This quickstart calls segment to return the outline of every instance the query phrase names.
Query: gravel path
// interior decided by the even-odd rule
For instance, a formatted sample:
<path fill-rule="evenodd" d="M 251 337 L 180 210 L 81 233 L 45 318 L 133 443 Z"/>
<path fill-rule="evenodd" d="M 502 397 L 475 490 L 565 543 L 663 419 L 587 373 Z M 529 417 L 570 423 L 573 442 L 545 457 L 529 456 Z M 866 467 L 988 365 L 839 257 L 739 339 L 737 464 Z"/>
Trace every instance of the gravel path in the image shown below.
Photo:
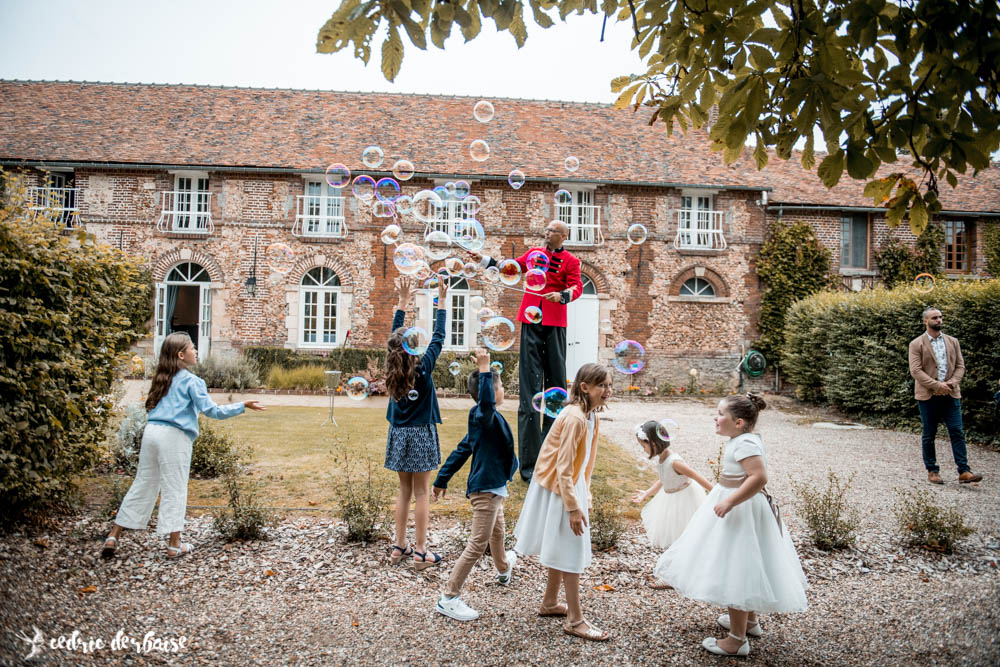
<path fill-rule="evenodd" d="M 534 558 L 520 561 L 512 587 L 496 587 L 487 561 L 471 574 L 464 597 L 484 614 L 476 623 L 460 624 L 430 611 L 447 567 L 423 573 L 387 565 L 387 542 L 364 546 L 346 544 L 341 526 L 328 518 L 291 516 L 282 522 L 268 542 L 225 545 L 212 533 L 209 517 L 191 518 L 185 536 L 197 545 L 195 553 L 177 562 L 165 560 L 161 543 L 152 532 L 127 533 L 118 558 L 107 564 L 96 559 L 105 526 L 85 519 L 59 521 L 48 530 L 33 535 L 15 534 L 0 538 L 0 664 L 20 664 L 30 645 L 18 637 L 41 629 L 46 645 L 38 659 L 45 664 L 419 664 L 719 664 L 698 646 L 705 635 L 723 636 L 714 620 L 720 610 L 645 585 L 656 555 L 634 525 L 616 552 L 597 555 L 584 580 L 584 607 L 588 616 L 614 636 L 604 645 L 563 636 L 557 619 L 535 618 L 545 574 Z M 789 407 L 763 412 L 759 426 L 769 454 L 770 489 L 780 498 L 810 582 L 809 611 L 802 614 L 765 616 L 765 637 L 753 641 L 748 664 L 949 664 L 994 665 L 1000 663 L 1000 454 L 970 445 L 970 461 L 987 479 L 979 486 L 959 486 L 946 465 L 944 488 L 926 484 L 917 435 L 875 430 L 830 430 L 811 426 L 835 417 Z M 819 485 L 829 469 L 844 477 L 856 473 L 849 497 L 863 515 L 857 547 L 831 556 L 807 545 L 791 499 L 790 478 Z M 709 474 L 707 459 L 716 457 L 722 440 L 713 434 L 714 401 L 682 400 L 661 404 L 614 402 L 605 415 L 602 433 L 636 452 L 630 434 L 639 420 L 670 416 L 680 423 L 675 447 L 693 466 Z M 891 511 L 895 489 L 929 489 L 941 503 L 958 507 L 977 531 L 953 557 L 900 547 L 894 538 Z M 48 641 L 74 632 L 109 643 L 119 630 L 138 640 L 187 638 L 184 650 L 171 654 L 102 648 L 90 653 L 48 648 Z M 464 526 L 433 519 L 431 542 L 452 561 L 457 555 Z M 941 462 L 950 462 L 950 449 L 940 441 Z"/>

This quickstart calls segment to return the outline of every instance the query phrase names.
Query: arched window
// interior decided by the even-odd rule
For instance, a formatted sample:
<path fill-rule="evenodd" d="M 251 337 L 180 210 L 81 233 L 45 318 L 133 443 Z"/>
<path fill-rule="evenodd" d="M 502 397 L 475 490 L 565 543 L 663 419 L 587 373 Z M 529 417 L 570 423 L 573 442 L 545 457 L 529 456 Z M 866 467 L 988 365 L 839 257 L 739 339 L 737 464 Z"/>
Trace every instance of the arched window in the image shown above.
<path fill-rule="evenodd" d="M 587 295 L 597 295 L 597 290 L 594 282 L 586 273 L 581 273 L 582 288 L 582 294 Z"/>
<path fill-rule="evenodd" d="M 210 277 L 205 269 L 199 264 L 192 262 L 183 262 L 171 268 L 166 277 L 165 282 L 170 283 L 180 283 L 211 282 Z"/>
<path fill-rule="evenodd" d="M 679 291 L 680 296 L 708 298 L 716 297 L 716 292 L 714 286 L 708 281 L 699 277 L 693 277 L 684 282 Z"/>
<path fill-rule="evenodd" d="M 331 269 L 324 267 L 315 267 L 304 274 L 300 286 L 300 325 L 301 337 L 299 342 L 305 346 L 329 347 L 338 343 L 337 336 L 338 301 L 340 294 L 340 279 Z"/>

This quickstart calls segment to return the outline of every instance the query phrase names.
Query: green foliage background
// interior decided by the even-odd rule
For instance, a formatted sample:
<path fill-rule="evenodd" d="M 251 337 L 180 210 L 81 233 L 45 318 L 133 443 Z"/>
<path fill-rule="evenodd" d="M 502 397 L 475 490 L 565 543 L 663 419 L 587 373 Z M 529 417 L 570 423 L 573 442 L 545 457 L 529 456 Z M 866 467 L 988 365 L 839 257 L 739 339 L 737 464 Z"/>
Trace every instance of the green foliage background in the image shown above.
<path fill-rule="evenodd" d="M 941 271 L 942 259 L 941 251 L 945 238 L 945 233 L 941 224 L 932 221 L 919 236 L 915 247 L 911 248 L 894 238 L 889 240 L 874 256 L 883 284 L 889 289 L 911 283 L 916 276 L 922 273 L 928 273 L 938 278 L 945 277 Z"/>

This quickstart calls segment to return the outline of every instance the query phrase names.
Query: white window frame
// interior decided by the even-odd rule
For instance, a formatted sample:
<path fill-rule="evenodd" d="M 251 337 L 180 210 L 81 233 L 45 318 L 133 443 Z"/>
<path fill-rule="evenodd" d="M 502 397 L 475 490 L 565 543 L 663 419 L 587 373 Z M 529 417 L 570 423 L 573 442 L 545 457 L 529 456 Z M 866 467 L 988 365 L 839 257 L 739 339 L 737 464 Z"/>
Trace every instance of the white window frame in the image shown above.
<path fill-rule="evenodd" d="M 569 233 L 564 243 L 568 246 L 596 246 L 603 245 L 604 240 L 601 228 L 600 208 L 594 203 L 596 196 L 596 187 L 588 187 L 577 184 L 560 184 L 558 188 L 566 190 L 571 193 L 571 201 L 568 205 L 553 201 L 553 219 L 565 222 L 569 227 Z"/>
<path fill-rule="evenodd" d="M 469 305 L 472 296 L 481 296 L 479 290 L 471 289 L 466 279 L 463 287 L 449 288 L 445 306 L 447 313 L 445 329 L 445 339 L 442 347 L 442 351 L 468 351 L 474 348 L 476 339 L 481 328 L 477 315 L 471 312 Z M 428 334 L 432 336 L 434 323 L 433 316 L 433 300 L 437 293 L 436 289 L 426 291 L 425 298 L 418 300 L 418 312 L 417 321 L 421 322 Z M 457 306 L 456 301 L 461 302 L 464 317 L 457 323 L 454 317 L 454 311 Z M 456 324 L 461 324 L 465 340 L 459 344 L 452 343 L 459 328 Z"/>
<path fill-rule="evenodd" d="M 678 295 L 690 299 L 712 299 L 717 297 L 717 292 L 714 284 L 703 276 L 694 276 L 684 281 L 680 288 Z M 698 282 L 704 283 L 704 287 L 697 289 L 693 289 L 686 286 L 694 280 L 696 287 Z M 688 293 L 685 293 L 685 288 L 689 289 Z M 711 289 L 711 293 L 705 293 Z"/>
<path fill-rule="evenodd" d="M 296 217 L 292 232 L 294 236 L 307 237 L 341 238 L 347 235 L 346 217 L 345 213 L 346 203 L 342 188 L 334 188 L 322 178 L 304 178 L 303 193 L 297 197 Z M 319 193 L 309 191 L 319 187 Z"/>
<path fill-rule="evenodd" d="M 722 250 L 727 248 L 722 225 L 725 218 L 725 212 L 714 209 L 715 197 L 718 193 L 714 190 L 681 190 L 681 205 L 677 212 L 677 232 L 674 242 L 675 249 L 702 250 Z"/>
<path fill-rule="evenodd" d="M 173 190 L 163 192 L 161 214 L 157 224 L 157 231 L 199 234 L 211 234 L 214 230 L 211 208 L 210 178 L 208 172 L 192 171 L 171 172 L 174 178 Z"/>
<path fill-rule="evenodd" d="M 316 266 L 311 268 L 304 273 L 299 285 L 298 346 L 303 348 L 318 349 L 329 349 L 343 346 L 346 315 L 345 301 L 338 274 L 327 267 Z M 315 332 L 316 340 L 307 341 L 307 316 L 316 317 L 316 327 L 308 331 Z M 328 326 L 329 315 L 322 312 L 331 297 L 333 301 L 333 328 Z M 321 275 L 323 271 L 330 271 L 330 276 L 321 284 L 316 284 L 315 272 Z M 314 305 L 316 309 L 315 314 L 307 314 L 307 307 Z M 314 300 L 313 304 L 307 303 L 311 296 Z M 314 284 L 306 284 L 307 279 L 312 280 Z M 328 340 L 327 336 L 332 336 L 332 340 Z"/>

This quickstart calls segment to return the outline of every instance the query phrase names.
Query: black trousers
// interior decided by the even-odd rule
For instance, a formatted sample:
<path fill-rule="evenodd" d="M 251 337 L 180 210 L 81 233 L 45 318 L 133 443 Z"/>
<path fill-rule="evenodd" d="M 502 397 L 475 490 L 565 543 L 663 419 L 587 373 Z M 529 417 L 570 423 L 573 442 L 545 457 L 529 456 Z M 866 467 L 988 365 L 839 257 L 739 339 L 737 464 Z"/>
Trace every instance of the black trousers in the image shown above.
<path fill-rule="evenodd" d="M 555 419 L 535 410 L 532 405 L 532 397 L 539 392 L 552 387 L 566 388 L 566 327 L 521 323 L 520 354 L 519 364 L 518 453 L 521 477 L 525 482 L 530 480 L 542 443 Z"/>

